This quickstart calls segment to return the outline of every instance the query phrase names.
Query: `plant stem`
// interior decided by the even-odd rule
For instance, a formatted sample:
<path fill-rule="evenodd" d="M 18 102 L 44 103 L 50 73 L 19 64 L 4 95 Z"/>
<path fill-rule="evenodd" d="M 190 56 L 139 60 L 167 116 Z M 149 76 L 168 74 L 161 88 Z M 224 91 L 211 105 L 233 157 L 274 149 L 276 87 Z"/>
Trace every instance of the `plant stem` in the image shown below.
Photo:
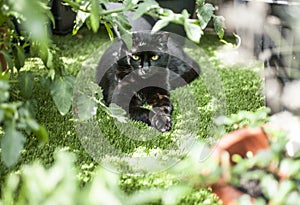
<path fill-rule="evenodd" d="M 135 7 L 129 9 L 124 7 L 110 10 L 104 10 L 100 12 L 99 13 L 100 16 L 104 16 L 109 15 L 115 13 L 120 13 L 124 12 L 128 10 L 129 11 L 134 11 L 136 9 L 136 5 Z M 68 4 L 72 7 L 81 11 L 85 12 L 89 12 L 91 11 L 87 9 L 83 9 L 80 4 L 77 3 L 70 0 L 63 0 L 64 2 Z"/>
<path fill-rule="evenodd" d="M 105 10 L 101 12 L 99 12 L 100 17 L 101 16 L 108 15 L 115 13 L 121 13 L 125 11 L 125 8 L 119 8 L 110 10 Z"/>
<path fill-rule="evenodd" d="M 88 10 L 85 10 L 81 8 L 80 4 L 77 3 L 70 0 L 64 0 L 62 1 L 68 4 L 73 8 L 86 12 L 88 12 Z"/>

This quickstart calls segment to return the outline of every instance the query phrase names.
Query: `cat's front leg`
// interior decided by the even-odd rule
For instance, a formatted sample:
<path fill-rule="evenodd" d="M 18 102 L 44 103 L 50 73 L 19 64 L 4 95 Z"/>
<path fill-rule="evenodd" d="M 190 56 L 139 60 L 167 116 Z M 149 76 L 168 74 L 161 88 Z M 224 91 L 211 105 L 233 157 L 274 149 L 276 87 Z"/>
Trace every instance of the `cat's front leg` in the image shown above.
<path fill-rule="evenodd" d="M 162 90 L 155 88 L 147 88 L 140 92 L 139 95 L 135 95 L 131 101 L 130 105 L 129 114 L 129 118 L 139 121 L 141 121 L 155 128 L 161 132 L 165 132 L 170 130 L 172 126 L 171 114 L 173 109 L 172 104 L 169 97 L 169 93 L 162 89 Z M 148 105 L 153 106 L 151 110 L 142 107 L 140 107 L 146 103 L 146 101 Z"/>
<path fill-rule="evenodd" d="M 162 109 L 158 107 L 154 107 L 151 111 L 145 108 L 139 107 L 131 107 L 130 111 L 129 112 L 129 118 L 133 119 L 137 121 L 141 121 L 155 128 L 161 132 L 165 132 L 170 130 L 172 126 L 171 116 L 170 113 L 167 113 Z"/>
<path fill-rule="evenodd" d="M 165 132 L 171 130 L 172 126 L 172 121 L 171 116 L 173 109 L 173 107 L 168 93 L 160 94 L 162 93 L 156 93 L 151 99 L 148 103 L 152 105 L 153 108 L 149 114 L 149 118 L 151 123 L 151 126 L 155 127 L 158 131 Z"/>
<path fill-rule="evenodd" d="M 151 126 L 155 127 L 158 130 L 162 132 L 165 132 L 171 130 L 172 126 L 172 124 L 171 115 L 162 111 L 161 109 L 156 107 L 157 108 L 153 108 L 153 110 L 149 113 L 149 117 L 151 124 Z"/>
<path fill-rule="evenodd" d="M 151 125 L 151 122 L 149 118 L 150 112 L 150 110 L 140 107 L 131 107 L 129 111 L 129 118 L 130 118 L 137 121 L 141 121 L 147 124 L 147 125 Z"/>
<path fill-rule="evenodd" d="M 144 96 L 141 94 L 135 94 L 131 100 L 130 102 L 129 111 L 129 118 L 130 118 L 137 121 L 141 121 L 145 123 L 150 126 L 151 124 L 149 117 L 150 113 L 150 110 L 145 108 L 141 107 L 145 102 L 145 96 Z"/>

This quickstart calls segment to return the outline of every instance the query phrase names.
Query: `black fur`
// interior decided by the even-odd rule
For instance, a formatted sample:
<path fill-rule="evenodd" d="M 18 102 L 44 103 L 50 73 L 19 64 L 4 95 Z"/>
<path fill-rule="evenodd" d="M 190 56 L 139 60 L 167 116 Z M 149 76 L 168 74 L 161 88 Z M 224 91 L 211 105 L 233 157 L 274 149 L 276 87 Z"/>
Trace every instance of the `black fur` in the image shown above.
<path fill-rule="evenodd" d="M 198 64 L 183 52 L 179 45 L 170 39 L 168 33 L 148 34 L 150 33 L 132 33 L 132 48 L 129 50 L 123 41 L 118 41 L 109 48 L 103 55 L 97 68 L 96 81 L 102 88 L 104 97 L 106 104 L 115 103 L 127 111 L 129 118 L 147 123 L 162 132 L 169 131 L 172 126 L 171 115 L 173 108 L 169 91 L 192 81 L 199 75 L 200 71 Z M 152 107 L 152 109 L 148 109 L 142 106 L 146 104 Z"/>

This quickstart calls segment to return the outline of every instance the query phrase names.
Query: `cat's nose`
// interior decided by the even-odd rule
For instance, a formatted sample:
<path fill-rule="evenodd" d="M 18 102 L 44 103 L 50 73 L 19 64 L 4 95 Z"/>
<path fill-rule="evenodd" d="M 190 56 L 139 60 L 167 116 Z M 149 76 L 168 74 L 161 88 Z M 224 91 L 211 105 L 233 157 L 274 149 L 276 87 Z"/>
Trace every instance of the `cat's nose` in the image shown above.
<path fill-rule="evenodd" d="M 145 73 L 146 73 L 150 71 L 150 67 L 148 66 L 146 66 L 142 68 Z"/>
<path fill-rule="evenodd" d="M 142 78 L 148 76 L 148 75 L 150 72 L 150 68 L 148 67 L 144 67 L 140 69 L 139 70 L 138 72 L 139 74 Z"/>

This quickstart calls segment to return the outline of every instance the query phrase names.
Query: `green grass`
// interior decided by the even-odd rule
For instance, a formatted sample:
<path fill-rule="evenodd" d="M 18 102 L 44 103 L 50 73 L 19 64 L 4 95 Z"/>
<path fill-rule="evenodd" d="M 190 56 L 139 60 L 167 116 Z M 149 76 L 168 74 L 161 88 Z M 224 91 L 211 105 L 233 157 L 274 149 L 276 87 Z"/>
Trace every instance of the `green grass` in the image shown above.
<path fill-rule="evenodd" d="M 216 97 L 220 96 L 225 98 L 223 113 L 227 115 L 238 112 L 240 110 L 254 111 L 265 105 L 261 89 L 263 82 L 257 71 L 261 69 L 262 65 L 258 63 L 255 63 L 242 69 L 237 69 L 243 65 L 228 66 L 223 64 L 216 57 L 214 52 L 221 44 L 216 36 L 208 35 L 201 38 L 201 46 L 204 52 L 202 57 L 202 61 L 207 63 L 200 64 L 206 71 L 204 75 L 185 87 L 177 89 L 171 93 L 171 97 L 174 101 L 174 112 L 172 117 L 174 126 L 171 132 L 160 134 L 153 140 L 142 141 L 138 140 L 130 139 L 126 136 L 121 134 L 115 126 L 112 119 L 106 116 L 103 111 L 98 114 L 101 123 L 98 123 L 101 129 L 105 134 L 107 140 L 111 143 L 116 145 L 115 148 L 129 155 L 136 151 L 151 153 L 157 149 L 161 151 L 175 145 L 179 135 L 192 131 L 193 136 L 198 140 L 207 140 L 211 134 L 211 130 L 214 114 L 218 114 L 218 103 L 212 103 L 210 89 L 212 89 Z M 49 142 L 41 146 L 34 136 L 28 136 L 24 150 L 17 166 L 8 170 L 2 163 L 0 169 L 0 177 L 1 183 L 9 172 L 15 171 L 19 169 L 20 165 L 30 163 L 35 160 L 39 160 L 47 167 L 51 166 L 54 160 L 52 155 L 57 148 L 62 148 L 74 153 L 77 157 L 76 165 L 79 170 L 79 177 L 83 184 L 88 181 L 99 164 L 85 151 L 76 133 L 71 110 L 66 116 L 61 116 L 55 107 L 48 90 L 46 90 L 36 77 L 36 84 L 34 90 L 34 98 L 36 101 L 36 109 L 35 111 L 37 120 L 46 127 L 49 133 Z M 53 41 L 60 49 L 59 54 L 65 63 L 67 72 L 76 76 L 82 67 L 82 63 L 99 47 L 109 40 L 107 34 L 103 31 L 94 34 L 84 29 L 80 31 L 80 37 L 68 35 L 64 36 L 54 36 Z M 147 174 L 143 177 L 137 177 L 124 175 L 120 183 L 123 189 L 129 193 L 140 188 L 150 186 L 171 186 L 174 180 L 165 173 L 157 173 L 155 174 Z M 209 89 L 206 83 L 210 81 L 206 76 L 213 77 L 209 67 L 211 66 L 215 68 L 220 78 L 224 93 L 216 93 L 219 91 L 213 90 L 214 84 Z M 43 66 L 39 60 L 33 59 L 29 59 L 26 63 L 24 70 L 32 70 L 36 73 L 44 73 Z M 185 201 L 193 200 L 198 202 L 203 201 L 209 196 L 215 199 L 206 188 L 200 191 L 196 191 Z M 146 127 L 140 123 L 135 122 L 131 122 L 131 124 L 141 127 L 145 130 L 144 135 L 154 132 L 152 128 Z M 183 104 L 176 99 L 187 99 L 191 96 L 190 92 L 195 99 L 192 101 L 184 100 Z M 197 55 L 199 51 L 192 51 L 191 55 Z M 220 136 L 212 136 L 215 139 Z M 132 133 L 129 135 L 134 135 L 137 133 Z M 198 122 L 193 119 L 199 119 Z M 141 138 L 146 136 L 137 136 Z M 229 38 L 230 41 L 234 40 Z"/>

